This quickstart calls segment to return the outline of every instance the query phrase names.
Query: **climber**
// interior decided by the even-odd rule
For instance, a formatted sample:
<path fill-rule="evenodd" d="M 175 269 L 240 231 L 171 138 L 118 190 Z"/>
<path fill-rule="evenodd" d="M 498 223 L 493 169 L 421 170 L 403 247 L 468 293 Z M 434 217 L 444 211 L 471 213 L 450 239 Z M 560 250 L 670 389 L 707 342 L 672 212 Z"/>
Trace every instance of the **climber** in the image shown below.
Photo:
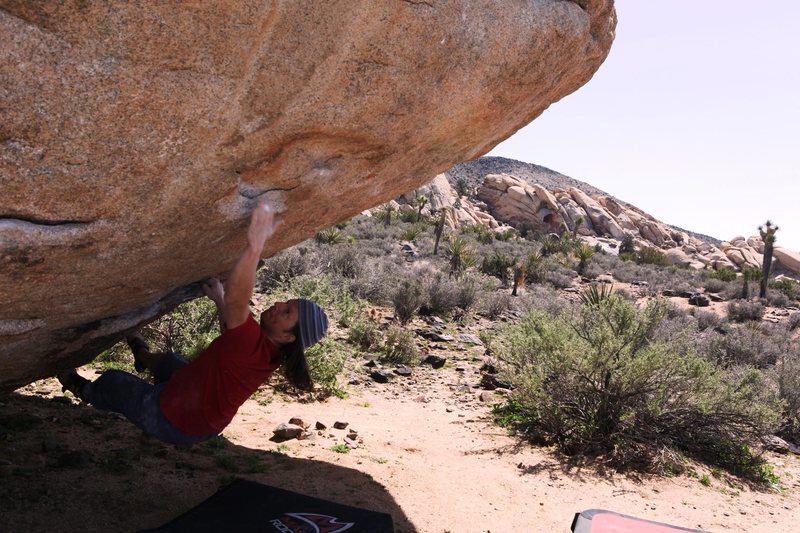
<path fill-rule="evenodd" d="M 260 315 L 260 323 L 252 316 L 249 305 L 255 285 L 257 266 L 267 240 L 281 223 L 267 201 L 261 201 L 253 210 L 247 235 L 247 247 L 238 260 L 224 285 L 214 277 L 203 282 L 204 293 L 216 303 L 220 318 L 221 334 L 194 361 L 188 362 L 178 354 L 152 352 L 139 334 L 127 338 L 137 371 L 149 370 L 154 380 L 154 385 L 132 374 L 117 370 L 107 370 L 95 381 L 86 380 L 73 369 L 57 376 L 64 390 L 99 409 L 121 413 L 142 430 L 169 444 L 188 446 L 216 436 L 228 425 L 239 408 L 279 366 L 288 382 L 301 389 L 310 389 L 312 385 L 304 352 L 327 333 L 328 318 L 321 308 L 309 300 L 297 299 L 276 303 Z"/>

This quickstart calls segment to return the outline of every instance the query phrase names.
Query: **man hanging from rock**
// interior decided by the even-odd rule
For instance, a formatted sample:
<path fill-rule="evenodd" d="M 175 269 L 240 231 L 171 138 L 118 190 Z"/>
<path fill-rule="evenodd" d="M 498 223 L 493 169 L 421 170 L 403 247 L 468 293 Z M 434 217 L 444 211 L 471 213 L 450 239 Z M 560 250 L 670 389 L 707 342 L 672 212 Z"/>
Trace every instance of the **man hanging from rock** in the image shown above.
<path fill-rule="evenodd" d="M 152 385 L 132 374 L 117 370 L 107 370 L 96 381 L 88 381 L 72 369 L 57 376 L 64 390 L 99 409 L 120 412 L 141 429 L 166 443 L 187 446 L 215 437 L 229 424 L 239 408 L 277 368 L 282 367 L 286 380 L 302 390 L 312 386 L 304 351 L 321 339 L 327 332 L 328 318 L 321 308 L 309 300 L 299 299 L 276 303 L 260 315 L 260 323 L 254 319 L 249 307 L 255 284 L 257 266 L 267 240 L 281 223 L 267 201 L 261 201 L 253 210 L 247 235 L 247 248 L 238 259 L 224 286 L 215 277 L 203 283 L 204 293 L 217 304 L 222 332 L 195 360 L 188 362 L 176 353 L 153 353 L 139 334 L 128 338 L 137 371 L 149 370 L 155 380 Z"/>

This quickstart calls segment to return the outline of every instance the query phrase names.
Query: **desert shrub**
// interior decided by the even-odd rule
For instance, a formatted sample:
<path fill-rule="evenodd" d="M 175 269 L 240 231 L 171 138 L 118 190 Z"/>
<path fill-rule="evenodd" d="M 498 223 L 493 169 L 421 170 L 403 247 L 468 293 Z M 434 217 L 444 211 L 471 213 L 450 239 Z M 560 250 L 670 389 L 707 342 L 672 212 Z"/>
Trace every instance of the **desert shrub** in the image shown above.
<path fill-rule="evenodd" d="M 737 276 L 736 272 L 733 270 L 724 268 L 719 270 L 715 270 L 707 272 L 707 278 L 717 280 L 724 282 L 729 282 L 735 280 Z"/>
<path fill-rule="evenodd" d="M 495 234 L 493 230 L 487 226 L 482 224 L 473 224 L 464 226 L 460 229 L 462 234 L 472 234 L 477 242 L 484 244 L 491 244 L 495 239 Z"/>
<path fill-rule="evenodd" d="M 403 324 L 408 323 L 413 317 L 425 301 L 421 283 L 416 279 L 412 278 L 408 278 L 401 281 L 392 293 L 391 298 L 395 313 L 395 317 Z"/>
<path fill-rule="evenodd" d="M 800 282 L 787 278 L 776 279 L 769 282 L 769 288 L 784 293 L 789 300 L 794 301 L 800 298 Z"/>
<path fill-rule="evenodd" d="M 547 282 L 557 288 L 561 289 L 566 288 L 571 286 L 577 275 L 575 271 L 559 266 L 557 266 L 545 275 Z"/>
<path fill-rule="evenodd" d="M 419 353 L 416 346 L 413 333 L 401 327 L 392 326 L 387 332 L 383 348 L 383 360 L 396 364 L 411 365 L 419 364 Z"/>
<path fill-rule="evenodd" d="M 704 356 L 722 367 L 729 368 L 740 366 L 751 366 L 764 369 L 775 364 L 781 354 L 785 350 L 787 340 L 785 336 L 764 330 L 756 324 L 749 324 L 723 328 L 719 331 L 704 331 L 704 336 L 699 339 L 698 348 Z"/>
<path fill-rule="evenodd" d="M 792 304 L 788 296 L 784 293 L 780 291 L 772 290 L 767 290 L 765 299 L 767 305 L 772 307 L 783 308 L 787 307 Z"/>
<path fill-rule="evenodd" d="M 493 320 L 499 318 L 504 312 L 510 308 L 511 302 L 511 298 L 509 294 L 504 292 L 493 292 L 486 295 L 483 299 L 481 307 L 481 313 L 488 318 Z"/>
<path fill-rule="evenodd" d="M 519 237 L 519 232 L 513 228 L 509 228 L 502 231 L 495 232 L 495 238 L 499 241 L 506 242 L 510 240 L 515 239 Z"/>
<path fill-rule="evenodd" d="M 791 442 L 800 443 L 800 349 L 796 344 L 793 349 L 787 351 L 780 359 L 773 372 L 774 378 L 777 384 L 780 396 L 784 403 L 782 422 L 779 435 Z"/>
<path fill-rule="evenodd" d="M 794 313 L 787 318 L 786 325 L 788 331 L 792 332 L 800 327 L 800 313 Z"/>
<path fill-rule="evenodd" d="M 713 278 L 709 278 L 704 281 L 703 286 L 707 292 L 715 293 L 719 293 L 725 290 L 729 283 L 725 281 L 719 279 Z"/>
<path fill-rule="evenodd" d="M 257 276 L 257 287 L 262 292 L 266 292 L 288 282 L 293 278 L 308 273 L 311 269 L 311 261 L 305 248 L 299 248 L 295 247 L 283 251 L 268 259 L 264 263 Z"/>
<path fill-rule="evenodd" d="M 495 277 L 500 280 L 503 286 L 508 286 L 512 275 L 512 270 L 516 263 L 516 258 L 504 254 L 496 250 L 491 256 L 484 257 L 479 268 L 480 272 Z"/>
<path fill-rule="evenodd" d="M 409 223 L 414 223 L 418 222 L 418 214 L 416 210 L 412 209 L 404 209 L 399 212 L 399 217 L 402 222 Z"/>
<path fill-rule="evenodd" d="M 633 254 L 635 251 L 635 244 L 633 234 L 625 233 L 622 240 L 620 244 L 619 251 L 620 254 Z"/>
<path fill-rule="evenodd" d="M 759 302 L 752 302 L 744 300 L 732 301 L 728 302 L 727 310 L 728 318 L 732 321 L 736 322 L 757 321 L 761 320 L 765 312 L 765 309 L 763 304 Z"/>
<path fill-rule="evenodd" d="M 560 296 L 557 290 L 547 285 L 536 285 L 528 288 L 525 294 L 519 298 L 519 306 L 524 312 L 539 311 L 546 313 L 551 316 L 557 316 L 572 306 L 571 302 Z"/>
<path fill-rule="evenodd" d="M 335 316 L 342 325 L 347 326 L 363 312 L 365 305 L 363 301 L 353 297 L 346 284 L 337 281 L 326 275 L 311 276 L 306 274 L 292 279 L 284 288 L 270 293 L 271 299 L 286 300 L 293 298 L 304 298 L 315 302 L 328 311 L 333 311 Z"/>
<path fill-rule="evenodd" d="M 350 246 L 344 247 L 328 247 L 320 251 L 319 259 L 322 266 L 322 271 L 329 274 L 333 274 L 348 279 L 353 279 L 357 278 L 363 274 L 365 261 L 357 247 Z"/>
<path fill-rule="evenodd" d="M 649 247 L 645 247 L 635 253 L 635 261 L 639 264 L 650 264 L 660 266 L 668 266 L 669 264 L 665 254 L 656 248 Z"/>
<path fill-rule="evenodd" d="M 579 242 L 573 247 L 572 253 L 578 261 L 576 269 L 579 275 L 585 275 L 589 261 L 596 253 L 595 249 L 587 244 L 585 243 Z"/>
<path fill-rule="evenodd" d="M 586 266 L 583 273 L 584 276 L 589 279 L 595 279 L 599 276 L 604 274 L 605 272 L 600 266 L 593 261 L 590 261 Z"/>
<path fill-rule="evenodd" d="M 420 309 L 420 314 L 447 316 L 459 305 L 459 284 L 448 279 L 440 273 L 436 273 L 425 277 L 423 281 L 423 291 L 426 298 Z"/>
<path fill-rule="evenodd" d="M 547 257 L 559 253 L 563 251 L 563 246 L 560 238 L 553 234 L 546 234 L 540 241 L 541 246 L 540 249 L 540 253 L 543 257 Z"/>
<path fill-rule="evenodd" d="M 352 322 L 348 330 L 348 342 L 354 345 L 362 351 L 367 351 L 380 350 L 382 338 L 382 333 L 378 325 L 374 321 L 364 317 L 360 317 Z"/>
<path fill-rule="evenodd" d="M 472 309 L 478 299 L 480 288 L 478 281 L 471 275 L 466 275 L 458 279 L 456 283 L 457 288 L 456 295 L 456 306 L 464 311 L 468 311 Z"/>
<path fill-rule="evenodd" d="M 697 320 L 697 328 L 699 331 L 703 331 L 707 329 L 718 329 L 724 326 L 726 319 L 714 312 L 700 309 L 696 309 L 694 315 Z"/>
<path fill-rule="evenodd" d="M 326 337 L 305 352 L 311 378 L 314 383 L 320 390 L 322 398 L 333 395 L 343 397 L 347 394 L 338 382 L 337 377 L 344 367 L 347 360 L 351 357 L 351 353 L 346 346 L 328 337 Z"/>
<path fill-rule="evenodd" d="M 364 273 L 360 276 L 348 282 L 348 288 L 353 297 L 365 300 L 377 305 L 384 305 L 389 301 L 390 289 L 394 283 L 389 282 L 389 277 L 386 273 L 372 265 L 366 265 Z"/>
<path fill-rule="evenodd" d="M 734 469 L 754 461 L 746 445 L 775 429 L 780 405 L 762 382 L 762 374 L 754 370 L 735 376 L 726 373 L 710 362 L 693 354 L 677 355 L 668 341 L 655 340 L 654 333 L 667 312 L 662 302 L 654 302 L 642 310 L 614 295 L 597 304 L 583 305 L 578 315 L 553 317 L 535 311 L 507 330 L 506 345 L 497 353 L 503 365 L 503 377 L 515 387 L 502 413 L 529 436 L 553 444 L 567 454 L 603 454 L 618 466 L 652 465 L 660 451 L 667 449 L 690 454 Z"/>

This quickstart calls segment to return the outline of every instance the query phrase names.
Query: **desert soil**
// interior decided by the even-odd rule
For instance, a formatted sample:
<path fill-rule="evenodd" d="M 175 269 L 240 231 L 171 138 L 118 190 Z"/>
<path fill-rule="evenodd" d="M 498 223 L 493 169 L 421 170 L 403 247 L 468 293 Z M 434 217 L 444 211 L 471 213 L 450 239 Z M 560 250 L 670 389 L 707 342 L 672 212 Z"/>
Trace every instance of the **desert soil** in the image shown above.
<path fill-rule="evenodd" d="M 348 372 L 348 398 L 305 403 L 266 386 L 242 407 L 222 439 L 182 450 L 153 441 L 116 414 L 100 412 L 63 395 L 55 379 L 35 382 L 0 400 L 0 531 L 134 531 L 161 525 L 212 495 L 221 486 L 237 476 L 346 504 L 391 513 L 398 532 L 568 532 L 575 512 L 600 508 L 676 525 L 713 531 L 766 532 L 795 532 L 800 514 L 800 456 L 768 456 L 781 480 L 781 491 L 756 489 L 697 465 L 695 478 L 685 475 L 670 478 L 602 473 L 594 466 L 575 464 L 548 451 L 519 441 L 491 422 L 491 404 L 500 398 L 496 391 L 482 401 L 479 387 L 482 348 L 465 346 L 451 354 L 445 368 L 417 367 L 411 377 L 398 377 L 388 384 L 375 383 L 359 370 L 361 362 Z M 297 416 L 311 425 L 311 439 L 276 442 L 271 430 Z M 334 450 L 353 429 L 357 434 L 357 447 L 344 454 Z M 85 366 L 80 373 L 92 379 L 98 370 Z M 333 429 L 334 422 L 347 422 L 347 429 Z M 327 426 L 326 430 L 314 430 L 317 421 Z M 700 483 L 701 476 L 708 476 L 710 487 Z"/>

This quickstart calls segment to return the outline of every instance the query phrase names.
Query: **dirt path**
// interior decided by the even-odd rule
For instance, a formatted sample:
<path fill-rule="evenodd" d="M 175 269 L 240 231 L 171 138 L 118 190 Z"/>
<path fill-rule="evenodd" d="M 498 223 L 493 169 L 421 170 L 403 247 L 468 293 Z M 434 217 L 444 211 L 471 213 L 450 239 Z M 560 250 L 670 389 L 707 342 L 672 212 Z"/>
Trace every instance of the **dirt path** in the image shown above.
<path fill-rule="evenodd" d="M 668 523 L 714 531 L 763 532 L 795 532 L 800 511 L 800 457 L 770 456 L 784 488 L 783 493 L 757 492 L 698 468 L 698 476 L 709 475 L 710 487 L 693 477 L 635 479 L 619 475 L 599 476 L 593 468 L 566 465 L 547 451 L 521 444 L 490 422 L 490 405 L 478 398 L 476 362 L 467 360 L 438 370 L 420 366 L 411 378 L 398 378 L 387 384 L 375 384 L 362 376 L 349 389 L 349 398 L 304 404 L 265 389 L 262 395 L 248 401 L 219 441 L 181 451 L 144 437 L 124 419 L 75 403 L 65 402 L 54 380 L 35 382 L 0 401 L 0 531 L 131 531 L 160 525 L 212 495 L 220 485 L 238 476 L 338 502 L 392 513 L 398 532 L 455 532 L 568 531 L 575 512 L 591 508 L 602 508 Z M 313 426 L 318 420 L 329 428 L 306 440 L 271 441 L 273 427 L 297 415 Z M 358 433 L 359 447 L 343 454 L 333 450 L 352 429 Z M 332 429 L 335 421 L 348 422 L 347 430 Z"/>

